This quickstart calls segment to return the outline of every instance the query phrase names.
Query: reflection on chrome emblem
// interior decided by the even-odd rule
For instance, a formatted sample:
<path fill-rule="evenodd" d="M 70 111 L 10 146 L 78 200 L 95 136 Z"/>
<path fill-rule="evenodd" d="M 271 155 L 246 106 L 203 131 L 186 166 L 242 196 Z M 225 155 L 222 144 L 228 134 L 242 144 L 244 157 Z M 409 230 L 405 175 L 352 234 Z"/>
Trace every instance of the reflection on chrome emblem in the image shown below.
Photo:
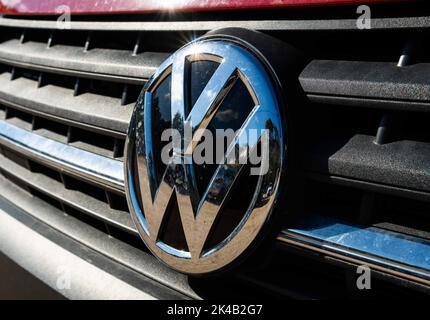
<path fill-rule="evenodd" d="M 132 216 L 145 243 L 158 258 L 174 269 L 191 274 L 201 274 L 213 272 L 229 265 L 252 245 L 270 217 L 278 192 L 279 182 L 285 159 L 284 129 L 282 124 L 274 81 L 265 65 L 243 45 L 230 40 L 207 38 L 193 42 L 177 51 L 162 64 L 147 84 L 135 107 L 130 126 L 126 146 L 125 172 L 127 197 Z M 257 134 L 252 138 L 242 139 L 246 131 L 267 132 L 268 154 L 265 158 L 268 168 L 262 175 L 250 175 L 252 165 L 226 161 L 212 166 L 212 171 L 207 167 L 195 164 L 190 157 L 200 138 L 198 134 L 199 129 L 214 128 L 226 123 L 240 126 L 234 129 L 237 133 L 225 151 L 225 158 L 243 148 L 256 151 L 262 143 L 262 136 Z M 161 162 L 159 132 L 166 123 L 168 127 L 182 133 L 189 128 L 192 133 L 192 142 L 182 138 L 179 144 L 174 145 L 170 163 Z M 207 78 L 198 94 L 191 98 L 193 67 L 195 62 L 209 62 L 214 70 L 209 74 L 205 68 L 194 79 Z M 251 105 L 248 112 L 240 105 L 248 100 Z M 240 92 L 245 98 L 235 99 L 236 92 Z"/>

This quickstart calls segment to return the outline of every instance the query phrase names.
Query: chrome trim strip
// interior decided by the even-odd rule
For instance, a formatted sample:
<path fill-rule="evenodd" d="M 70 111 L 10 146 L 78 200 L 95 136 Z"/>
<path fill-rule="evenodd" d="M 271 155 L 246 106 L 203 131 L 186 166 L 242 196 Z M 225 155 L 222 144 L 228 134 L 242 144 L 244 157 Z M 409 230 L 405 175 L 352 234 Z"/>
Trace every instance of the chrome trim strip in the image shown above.
<path fill-rule="evenodd" d="M 115 31 L 207 31 L 218 28 L 237 27 L 259 30 L 315 30 L 319 31 L 324 30 L 357 30 L 355 19 L 325 19 L 313 20 L 235 20 L 213 21 L 164 21 L 124 22 L 104 21 L 100 22 L 78 21 L 71 21 L 70 25 L 70 29 L 75 30 Z M 430 24 L 430 18 L 425 16 L 420 16 L 416 17 L 374 18 L 372 18 L 372 30 L 429 28 Z M 0 26 L 25 28 L 58 29 L 57 21 L 29 20 L 9 18 L 0 18 Z"/>
<path fill-rule="evenodd" d="M 84 178 L 88 180 L 97 182 L 108 187 L 123 191 L 124 187 L 123 164 L 121 161 L 111 159 L 91 153 L 50 139 L 34 134 L 31 132 L 12 125 L 3 120 L 0 120 L 0 143 L 5 145 L 17 151 L 38 159 L 56 168 Z"/>
<path fill-rule="evenodd" d="M 399 276 L 405 276 L 409 275 L 419 280 L 420 279 L 429 286 L 430 282 L 430 241 L 374 227 L 362 227 L 344 223 L 338 220 L 327 217 L 317 217 L 307 221 L 299 227 L 286 229 L 282 231 L 278 238 L 279 241 L 290 243 L 327 254 L 337 255 L 338 257 L 351 258 L 364 264 L 368 263 L 385 272 L 394 273 Z"/>

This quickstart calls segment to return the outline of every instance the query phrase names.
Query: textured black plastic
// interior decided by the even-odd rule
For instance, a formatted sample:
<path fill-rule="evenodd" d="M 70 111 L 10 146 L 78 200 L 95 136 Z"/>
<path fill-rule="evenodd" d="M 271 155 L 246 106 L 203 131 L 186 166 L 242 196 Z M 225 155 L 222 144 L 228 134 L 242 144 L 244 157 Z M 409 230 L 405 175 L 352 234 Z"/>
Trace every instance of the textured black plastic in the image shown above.
<path fill-rule="evenodd" d="M 311 155 L 306 163 L 309 170 L 336 176 L 352 178 L 377 183 L 403 187 L 417 190 L 430 191 L 430 143 L 411 141 L 398 141 L 382 145 L 374 144 L 374 136 L 361 135 L 357 134 L 343 144 L 335 137 L 320 144 L 313 148 L 310 153 Z"/>
<path fill-rule="evenodd" d="M 18 39 L 13 39 L 0 44 L 0 61 L 9 64 L 32 69 L 41 70 L 82 77 L 87 77 L 112 81 L 117 81 L 143 85 L 147 79 L 153 74 L 158 66 L 168 55 L 164 53 L 156 53 L 146 52 L 135 55 L 130 54 L 130 52 L 125 50 L 104 49 L 94 48 L 86 52 L 80 47 L 58 45 L 48 48 L 45 43 L 33 42 L 25 42 L 22 45 Z"/>
<path fill-rule="evenodd" d="M 11 82 L 7 73 L 0 74 L 0 100 L 5 104 L 28 112 L 41 114 L 48 117 L 56 117 L 67 123 L 86 125 L 90 127 L 108 130 L 115 132 L 120 136 L 125 136 L 127 129 L 133 106 L 121 106 L 119 100 L 111 97 L 89 93 L 74 96 L 72 89 L 49 85 L 38 88 L 35 81 L 24 78 L 18 78 Z"/>
<path fill-rule="evenodd" d="M 353 104 L 362 106 L 366 103 L 370 106 L 408 110 L 430 111 L 430 106 L 426 105 L 430 102 L 430 64 L 422 63 L 398 68 L 395 63 L 383 62 L 348 61 L 314 60 L 304 69 L 299 78 L 303 89 L 312 101 L 339 104 Z"/>

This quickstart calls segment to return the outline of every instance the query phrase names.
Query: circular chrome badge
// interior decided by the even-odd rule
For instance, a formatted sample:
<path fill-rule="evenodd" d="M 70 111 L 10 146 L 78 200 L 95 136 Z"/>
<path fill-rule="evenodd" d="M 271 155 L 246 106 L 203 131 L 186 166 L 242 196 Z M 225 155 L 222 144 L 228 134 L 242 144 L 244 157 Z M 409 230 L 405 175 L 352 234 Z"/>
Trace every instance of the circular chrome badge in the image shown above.
<path fill-rule="evenodd" d="M 254 51 L 239 42 L 220 38 L 206 38 L 189 43 L 164 61 L 146 85 L 135 107 L 129 129 L 126 147 L 125 171 L 127 198 L 133 219 L 143 240 L 155 256 L 172 268 L 188 274 L 205 274 L 224 268 L 233 262 L 252 245 L 269 220 L 277 195 L 285 158 L 285 140 L 276 85 L 270 71 Z M 224 147 L 218 148 L 220 140 Z"/>

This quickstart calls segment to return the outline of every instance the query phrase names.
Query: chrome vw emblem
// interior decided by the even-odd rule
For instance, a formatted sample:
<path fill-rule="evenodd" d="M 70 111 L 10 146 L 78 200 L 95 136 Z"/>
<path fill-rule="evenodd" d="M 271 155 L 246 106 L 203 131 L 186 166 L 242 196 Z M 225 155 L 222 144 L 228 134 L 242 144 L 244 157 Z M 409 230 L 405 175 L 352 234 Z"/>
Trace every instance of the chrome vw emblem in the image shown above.
<path fill-rule="evenodd" d="M 158 258 L 174 269 L 191 274 L 209 273 L 223 268 L 230 264 L 256 243 L 270 217 L 277 198 L 285 155 L 284 131 L 280 114 L 280 108 L 273 78 L 267 66 L 244 45 L 231 40 L 207 38 L 190 43 L 169 57 L 158 69 L 145 87 L 134 110 L 127 138 L 125 168 L 127 198 L 133 219 L 144 242 Z M 251 128 L 258 132 L 268 131 L 269 154 L 266 158 L 268 170 L 262 174 L 251 177 L 249 164 L 224 161 L 211 166 L 213 171 L 208 171 L 204 165 L 199 167 L 193 162 L 192 153 L 200 137 L 201 129 L 214 128 L 225 118 L 225 114 L 233 114 L 230 119 L 242 119 L 233 141 L 227 147 L 224 155 L 226 160 L 239 149 L 256 150 L 263 139 L 261 135 L 244 138 Z M 160 132 L 164 125 L 181 133 L 190 130 L 192 138 L 190 142 L 182 136 L 180 144 L 173 145 L 170 163 L 161 163 Z M 196 62 L 209 62 L 213 69 L 199 96 L 190 99 L 192 65 Z M 239 81 L 252 105 L 247 114 L 242 114 L 241 101 L 235 101 L 233 89 Z M 227 111 L 221 118 L 220 111 L 228 99 L 232 99 Z M 209 173 L 208 185 L 201 186 L 201 177 Z"/>

